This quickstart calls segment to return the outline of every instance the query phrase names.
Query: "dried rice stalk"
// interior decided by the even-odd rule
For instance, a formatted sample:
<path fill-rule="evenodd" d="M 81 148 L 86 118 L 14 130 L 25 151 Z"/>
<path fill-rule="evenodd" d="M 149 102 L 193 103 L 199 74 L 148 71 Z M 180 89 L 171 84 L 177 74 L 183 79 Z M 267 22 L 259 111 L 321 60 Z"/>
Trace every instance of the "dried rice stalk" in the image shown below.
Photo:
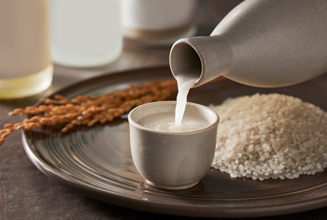
<path fill-rule="evenodd" d="M 177 89 L 176 80 L 172 79 L 164 81 L 154 81 L 140 86 L 132 85 L 128 89 L 104 95 L 88 96 L 78 96 L 70 100 L 63 96 L 55 94 L 54 99 L 48 99 L 44 100 L 44 104 L 37 107 L 30 106 L 23 109 L 18 108 L 8 113 L 11 117 L 18 114 L 24 115 L 33 114 L 34 116 L 19 123 L 13 124 L 6 124 L 3 130 L 0 130 L 0 146 L 4 143 L 5 139 L 16 130 L 30 130 L 34 128 L 39 128 L 43 126 L 62 126 L 61 132 L 65 133 L 76 126 L 83 125 L 90 127 L 97 123 L 103 124 L 111 121 L 123 114 L 128 113 L 132 108 L 146 103 L 165 100 L 177 93 Z"/>

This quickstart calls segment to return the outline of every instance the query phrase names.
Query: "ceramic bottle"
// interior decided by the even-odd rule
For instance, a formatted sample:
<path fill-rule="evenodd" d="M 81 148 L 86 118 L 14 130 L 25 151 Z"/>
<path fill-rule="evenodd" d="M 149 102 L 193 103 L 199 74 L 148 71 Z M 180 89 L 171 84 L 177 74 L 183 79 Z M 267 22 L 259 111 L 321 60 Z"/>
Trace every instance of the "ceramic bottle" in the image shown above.
<path fill-rule="evenodd" d="M 327 72 L 327 0 L 246 0 L 233 9 L 217 26 L 209 37 L 199 37 L 187 38 L 179 40 L 172 46 L 170 54 L 170 65 L 172 72 L 175 76 L 181 74 L 199 78 L 194 87 L 201 85 L 221 75 L 232 80 L 243 84 L 260 87 L 274 87 L 287 86 L 305 81 Z"/>
<path fill-rule="evenodd" d="M 166 1 L 158 0 L 122 0 L 122 18 L 124 39 L 149 46 L 170 46 L 177 40 L 184 37 L 190 37 L 195 35 L 196 31 L 195 19 L 194 19 L 196 10 L 197 2 L 196 0 L 164 0 Z"/>

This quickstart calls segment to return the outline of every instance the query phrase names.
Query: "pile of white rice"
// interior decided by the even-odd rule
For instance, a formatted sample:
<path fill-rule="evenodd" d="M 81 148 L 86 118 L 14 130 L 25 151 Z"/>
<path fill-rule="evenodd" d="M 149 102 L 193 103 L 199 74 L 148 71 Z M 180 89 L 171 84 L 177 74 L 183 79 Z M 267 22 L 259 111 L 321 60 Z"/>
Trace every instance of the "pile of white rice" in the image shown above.
<path fill-rule="evenodd" d="M 262 180 L 270 178 L 291 179 L 299 177 L 302 174 L 314 174 L 317 172 L 322 172 L 327 165 L 327 113 L 312 104 L 303 102 L 300 99 L 289 96 L 277 94 L 264 95 L 256 94 L 252 96 L 247 96 L 225 100 L 222 105 L 210 107 L 220 115 L 220 122 L 218 127 L 217 144 L 213 165 L 211 166 L 223 172 L 229 173 L 231 177 L 245 177 Z"/>

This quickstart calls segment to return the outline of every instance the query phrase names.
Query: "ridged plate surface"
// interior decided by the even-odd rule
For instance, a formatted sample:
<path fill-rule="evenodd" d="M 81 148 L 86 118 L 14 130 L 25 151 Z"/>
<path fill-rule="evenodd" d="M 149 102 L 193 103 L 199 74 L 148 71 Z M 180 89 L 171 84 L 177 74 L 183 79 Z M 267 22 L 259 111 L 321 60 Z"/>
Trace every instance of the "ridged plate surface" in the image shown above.
<path fill-rule="evenodd" d="M 179 191 L 167 191 L 154 188 L 146 184 L 134 167 L 130 152 L 128 124 L 127 120 L 122 118 L 108 124 L 95 126 L 91 128 L 81 128 L 64 135 L 53 129 L 36 130 L 23 133 L 23 141 L 25 149 L 32 162 L 44 173 L 55 180 L 76 191 L 95 199 L 122 206 L 141 210 L 167 214 L 206 217 L 242 217 L 265 216 L 298 212 L 322 207 L 327 205 L 327 171 L 311 176 L 301 176 L 297 179 L 291 180 L 274 180 L 256 181 L 244 178 L 231 179 L 227 174 L 211 169 L 198 185 L 190 189 Z M 227 80 L 213 82 L 192 90 L 189 95 L 189 101 L 204 104 L 219 104 L 226 98 L 253 94 L 258 92 L 265 93 L 270 93 L 274 92 L 296 96 L 327 110 L 327 102 L 325 96 L 327 92 L 327 78 L 324 76 L 305 83 L 288 87 L 272 89 L 262 89 L 246 86 Z M 138 84 L 154 80 L 172 78 L 169 68 L 157 68 L 136 70 L 102 76 L 90 79 L 68 87 L 57 92 L 70 98 L 79 95 L 106 93 L 126 88 L 131 84 Z"/>

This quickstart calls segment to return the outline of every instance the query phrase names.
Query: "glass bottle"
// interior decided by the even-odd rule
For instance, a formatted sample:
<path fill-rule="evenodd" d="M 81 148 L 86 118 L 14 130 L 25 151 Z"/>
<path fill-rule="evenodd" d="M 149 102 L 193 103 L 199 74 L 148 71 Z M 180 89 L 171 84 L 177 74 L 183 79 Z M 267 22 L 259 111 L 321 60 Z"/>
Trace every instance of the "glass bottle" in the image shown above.
<path fill-rule="evenodd" d="M 51 55 L 53 62 L 61 65 L 75 67 L 93 67 L 107 64 L 117 59 L 121 53 L 122 49 L 122 38 L 121 11 L 120 0 L 50 0 L 50 23 L 51 45 Z"/>
<path fill-rule="evenodd" d="M 31 0 L 27 1 L 13 0 L 0 0 L 0 28 L 1 32 L 0 37 L 0 99 L 8 99 L 28 96 L 36 94 L 46 89 L 50 86 L 52 80 L 53 68 L 50 57 L 49 31 L 48 28 L 48 0 Z"/>

